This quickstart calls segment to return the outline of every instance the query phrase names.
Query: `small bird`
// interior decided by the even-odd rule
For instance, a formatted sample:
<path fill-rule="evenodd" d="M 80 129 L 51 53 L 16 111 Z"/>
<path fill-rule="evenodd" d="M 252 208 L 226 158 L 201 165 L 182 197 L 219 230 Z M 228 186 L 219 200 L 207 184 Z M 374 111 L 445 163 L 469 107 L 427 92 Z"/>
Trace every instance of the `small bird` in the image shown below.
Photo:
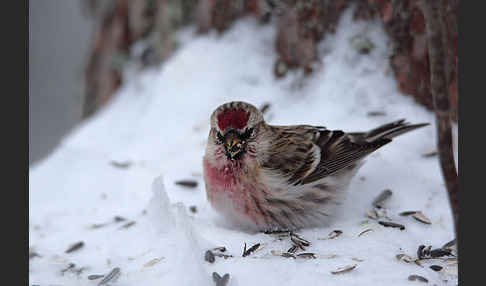
<path fill-rule="evenodd" d="M 345 197 L 347 187 L 366 156 L 388 143 L 395 137 L 428 124 L 408 124 L 402 119 L 365 132 L 346 133 L 340 130 L 330 130 L 322 126 L 299 125 L 289 126 L 274 126 L 266 123 L 261 112 L 253 105 L 243 102 L 234 101 L 219 106 L 212 114 L 210 120 L 210 130 L 203 162 L 205 186 L 208 200 L 214 209 L 233 222 L 247 229 L 259 231 L 292 230 L 327 225 L 335 210 Z"/>

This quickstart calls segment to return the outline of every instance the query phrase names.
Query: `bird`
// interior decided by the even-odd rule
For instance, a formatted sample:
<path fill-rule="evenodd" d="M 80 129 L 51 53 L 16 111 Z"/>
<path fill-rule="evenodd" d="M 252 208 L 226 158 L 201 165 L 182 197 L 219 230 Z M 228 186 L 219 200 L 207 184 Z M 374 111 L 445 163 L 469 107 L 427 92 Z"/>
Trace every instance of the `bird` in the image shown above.
<path fill-rule="evenodd" d="M 267 124 L 261 111 L 253 105 L 242 101 L 233 101 L 222 104 L 214 110 L 210 117 L 210 129 L 203 160 L 203 175 L 207 199 L 212 207 L 223 217 L 245 229 L 256 231 L 265 231 L 296 230 L 306 228 L 327 226 L 346 197 L 347 189 L 351 180 L 363 164 L 366 157 L 378 149 L 391 142 L 394 137 L 428 125 L 428 123 L 411 124 L 402 119 L 386 124 L 365 132 L 345 132 L 341 130 L 331 130 L 323 126 L 300 125 L 280 126 Z"/>

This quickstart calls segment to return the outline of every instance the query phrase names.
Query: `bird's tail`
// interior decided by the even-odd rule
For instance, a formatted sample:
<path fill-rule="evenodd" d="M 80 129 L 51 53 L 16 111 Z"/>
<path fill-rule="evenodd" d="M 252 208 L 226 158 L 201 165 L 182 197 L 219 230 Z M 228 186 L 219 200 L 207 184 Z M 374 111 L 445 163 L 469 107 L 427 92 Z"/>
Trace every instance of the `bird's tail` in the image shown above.
<path fill-rule="evenodd" d="M 405 119 L 401 119 L 378 127 L 367 132 L 362 135 L 367 142 L 371 142 L 375 141 L 379 139 L 391 139 L 405 133 L 416 129 L 422 127 L 429 125 L 429 123 L 414 124 L 410 124 L 405 121 Z"/>

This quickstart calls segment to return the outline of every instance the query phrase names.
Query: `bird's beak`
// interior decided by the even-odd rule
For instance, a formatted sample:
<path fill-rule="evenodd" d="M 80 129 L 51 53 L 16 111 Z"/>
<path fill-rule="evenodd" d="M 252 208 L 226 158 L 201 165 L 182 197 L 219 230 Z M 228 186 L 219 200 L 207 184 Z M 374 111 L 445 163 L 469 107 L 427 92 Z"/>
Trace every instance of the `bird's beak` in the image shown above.
<path fill-rule="evenodd" d="M 236 157 L 242 150 L 242 146 L 241 141 L 238 137 L 232 136 L 227 136 L 227 138 L 225 138 L 225 146 L 227 153 L 232 159 Z"/>

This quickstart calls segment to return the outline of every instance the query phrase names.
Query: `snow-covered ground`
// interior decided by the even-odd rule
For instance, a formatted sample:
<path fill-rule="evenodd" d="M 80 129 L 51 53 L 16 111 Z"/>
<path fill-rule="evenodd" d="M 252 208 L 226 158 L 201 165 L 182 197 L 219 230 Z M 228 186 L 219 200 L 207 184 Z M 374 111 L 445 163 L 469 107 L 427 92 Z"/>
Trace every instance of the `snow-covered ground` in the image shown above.
<path fill-rule="evenodd" d="M 436 147 L 434 115 L 406 96 L 400 95 L 388 64 L 387 38 L 379 22 L 352 22 L 350 10 L 342 18 L 335 35 L 327 37 L 320 45 L 322 65 L 312 76 L 305 78 L 298 72 L 291 72 L 282 80 L 276 80 L 273 75 L 275 29 L 269 25 L 261 26 L 252 19 L 241 19 L 224 35 L 195 36 L 191 29 L 181 32 L 181 48 L 159 68 L 133 75 L 107 107 L 68 136 L 50 157 L 29 169 L 29 248 L 40 256 L 29 259 L 29 284 L 48 285 L 98 285 L 102 279 L 88 280 L 90 274 L 106 274 L 116 267 L 120 269 L 120 277 L 109 285 L 214 285 L 211 273 L 230 274 L 230 285 L 375 285 L 410 285 L 423 283 L 407 280 L 410 274 L 426 277 L 431 285 L 457 285 L 457 265 L 439 260 L 423 261 L 422 266 L 397 260 L 395 256 L 403 252 L 416 259 L 419 244 L 438 248 L 454 238 L 452 220 L 437 158 L 422 157 Z M 280 240 L 262 233 L 248 233 L 224 222 L 207 202 L 202 175 L 202 157 L 209 128 L 209 116 L 218 105 L 231 100 L 243 100 L 259 106 L 267 102 L 271 105 L 265 116 L 270 124 L 314 124 L 347 131 L 363 131 L 402 117 L 413 123 L 430 122 L 431 126 L 403 135 L 371 156 L 351 184 L 347 198 L 338 217 L 329 227 L 301 230 L 299 234 L 312 243 L 305 251 L 315 253 L 317 259 L 287 258 L 273 255 L 272 250 L 285 251 L 292 245 L 289 239 Z M 394 192 L 387 202 L 387 215 L 392 221 L 406 226 L 406 230 L 384 227 L 365 215 L 375 197 L 387 188 Z M 357 35 L 370 38 L 376 47 L 369 54 L 361 55 L 351 46 L 351 39 Z M 218 256 L 213 264 L 203 260 L 207 249 L 225 245 L 228 260 Z M 433 222 L 429 226 L 398 213 L 411 210 L 420 210 Z M 242 256 L 244 242 L 248 247 L 261 242 L 263 247 L 247 257 Z M 185 188 L 174 183 L 184 179 L 196 180 L 197 188 Z M 354 270 L 336 275 L 330 273 L 340 267 L 357 264 Z M 65 252 L 71 245 L 82 240 L 85 246 L 69 253 Z M 332 230 L 342 230 L 342 234 L 334 239 L 324 239 Z M 385 111 L 384 116 L 367 116 L 369 111 Z M 439 273 L 429 268 L 430 264 L 445 266 Z M 114 216 L 124 217 L 126 221 L 114 222 Z M 197 213 L 190 211 L 189 206 L 196 206 Z M 357 236 L 366 229 L 374 230 Z"/>

